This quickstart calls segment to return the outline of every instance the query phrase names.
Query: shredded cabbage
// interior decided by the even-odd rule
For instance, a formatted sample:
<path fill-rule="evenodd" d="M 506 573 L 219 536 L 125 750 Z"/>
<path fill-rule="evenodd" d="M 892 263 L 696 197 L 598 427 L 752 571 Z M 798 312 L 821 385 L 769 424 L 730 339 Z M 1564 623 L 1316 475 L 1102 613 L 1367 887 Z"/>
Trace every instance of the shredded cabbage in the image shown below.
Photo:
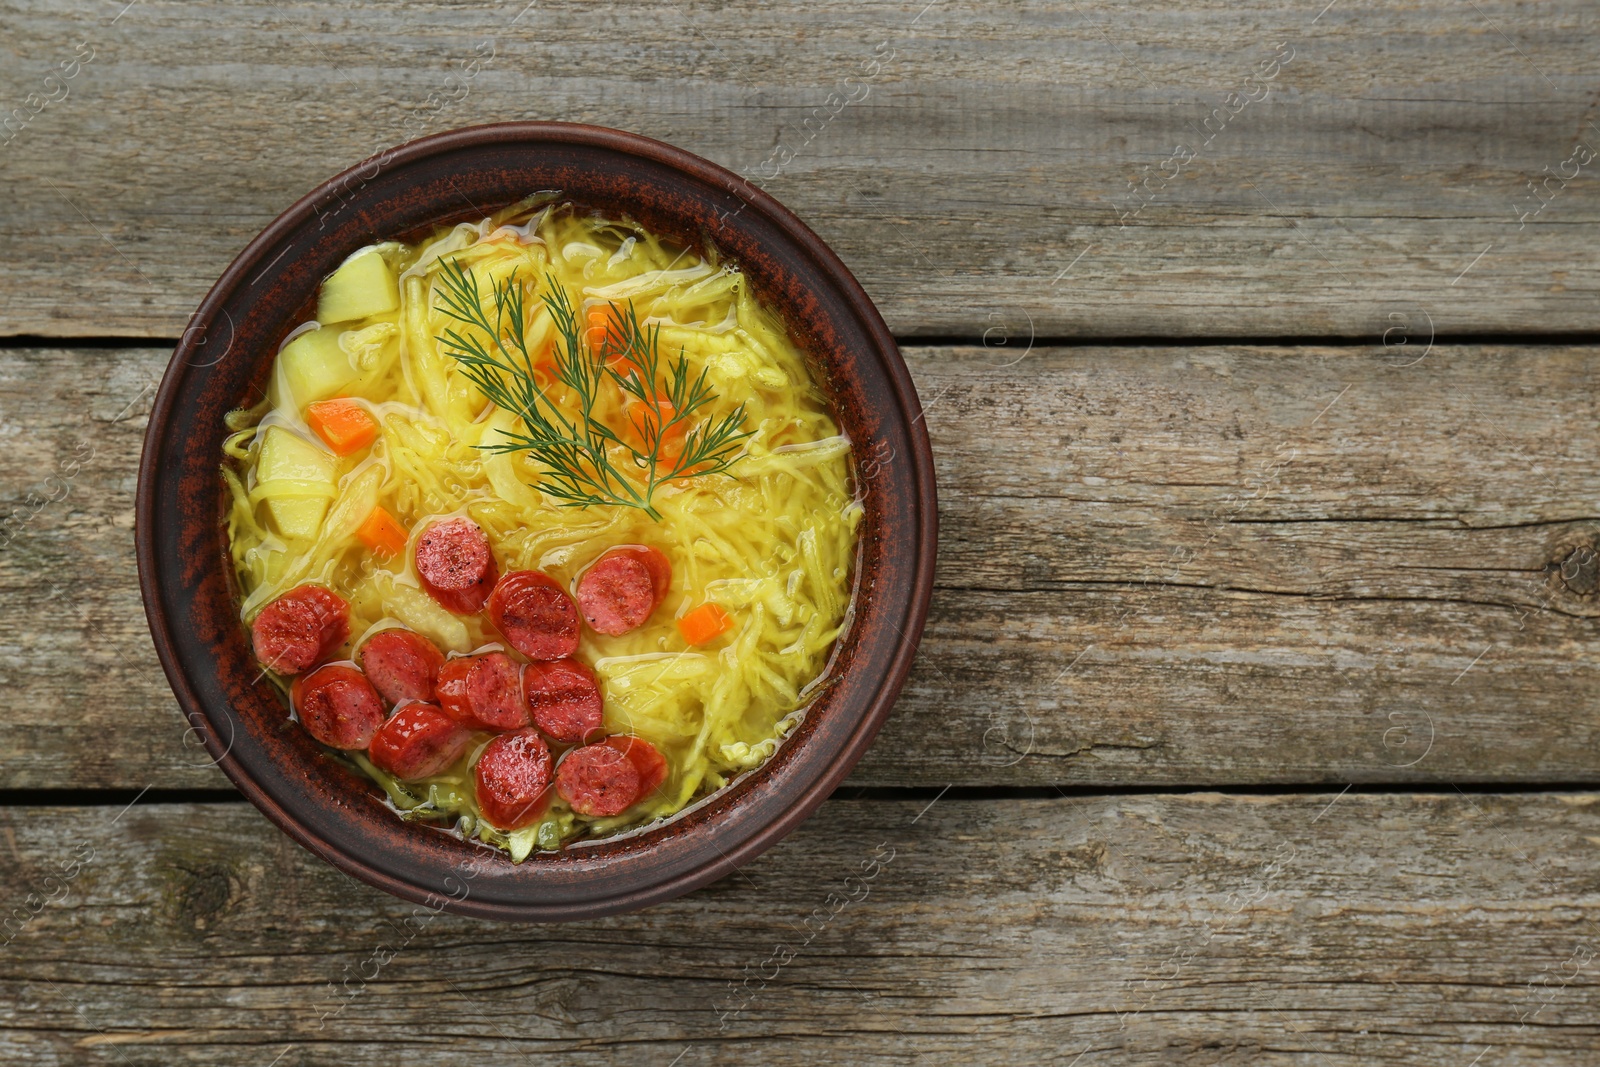
<path fill-rule="evenodd" d="M 274 424 L 315 442 L 289 391 L 281 389 L 251 413 L 231 413 L 224 471 L 232 502 L 226 524 L 247 623 L 269 602 L 301 582 L 320 581 L 352 604 L 352 650 L 367 632 L 399 624 L 423 634 L 452 656 L 500 644 L 485 616 L 453 616 L 421 590 L 410 554 L 379 560 L 357 538 L 359 524 L 380 504 L 415 536 L 439 519 L 465 514 L 487 533 L 501 571 L 538 568 L 568 587 L 582 568 L 610 546 L 655 545 L 672 561 L 672 592 L 643 627 L 617 638 L 584 630 L 578 655 L 602 680 L 607 733 L 637 733 L 669 760 L 669 778 L 655 795 L 614 818 L 584 818 L 556 799 L 540 823 L 508 834 L 485 823 L 474 802 L 471 765 L 488 738 L 482 735 L 457 765 L 425 782 L 398 782 L 357 753 L 353 762 L 380 785 L 403 818 L 449 819 L 458 832 L 507 849 L 515 860 L 575 837 L 607 835 L 670 816 L 769 758 L 798 721 L 848 617 L 860 507 L 854 496 L 850 442 L 842 436 L 800 353 L 776 318 L 760 306 L 737 267 L 674 244 L 626 220 L 603 219 L 542 195 L 477 223 L 442 228 L 415 245 L 377 244 L 399 280 L 399 309 L 342 326 L 339 344 L 357 375 L 343 393 L 367 401 L 381 429 L 372 448 L 340 461 L 337 485 L 257 477 L 260 430 Z M 451 323 L 433 305 L 432 287 L 444 255 L 474 272 L 485 295 L 514 271 L 528 293 L 528 349 L 538 353 L 555 331 L 537 295 L 551 277 L 578 303 L 630 300 L 641 321 L 659 325 L 663 357 L 686 356 L 692 375 L 706 368 L 720 414 L 743 402 L 750 436 L 732 473 L 666 484 L 653 499 L 661 523 L 636 508 L 566 507 L 539 490 L 540 470 L 524 453 L 495 454 L 477 448 L 520 426 L 514 414 L 491 406 L 435 342 Z M 329 498 L 327 514 L 314 538 L 287 538 L 275 529 L 264 504 L 273 498 Z M 713 601 L 735 618 L 730 634 L 703 647 L 686 648 L 674 617 Z M 620 399 L 612 388 L 601 415 L 626 428 Z"/>

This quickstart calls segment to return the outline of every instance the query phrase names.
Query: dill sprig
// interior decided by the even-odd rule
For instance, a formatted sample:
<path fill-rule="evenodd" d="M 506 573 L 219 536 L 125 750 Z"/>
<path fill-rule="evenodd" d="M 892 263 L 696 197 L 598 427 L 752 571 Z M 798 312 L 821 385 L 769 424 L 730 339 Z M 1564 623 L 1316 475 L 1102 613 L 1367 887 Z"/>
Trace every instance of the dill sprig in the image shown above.
<path fill-rule="evenodd" d="M 717 419 L 697 420 L 695 415 L 718 398 L 706 381 L 706 370 L 691 378 L 683 351 L 663 370 L 659 353 L 659 326 L 642 327 L 632 306 L 612 311 L 601 345 L 584 345 L 576 310 L 564 289 L 549 275 L 543 300 L 559 333 L 554 350 L 555 378 L 577 397 L 577 411 L 570 414 L 539 385 L 524 335 L 527 323 L 524 292 L 515 270 L 492 290 L 494 317 L 488 317 L 477 278 L 452 258 L 441 262 L 439 311 L 471 330 L 450 327 L 437 339 L 488 400 L 522 420 L 523 432 L 500 431 L 506 440 L 478 446 L 494 453 L 525 451 L 544 468 L 545 479 L 536 487 L 568 506 L 617 505 L 642 509 L 659 522 L 662 516 L 651 506 L 654 492 L 665 481 L 727 472 L 751 432 L 743 430 L 744 405 Z M 641 447 L 623 439 L 595 414 L 602 383 L 610 380 L 642 407 L 633 422 Z M 669 442 L 681 435 L 683 447 L 672 457 Z M 630 476 L 627 465 L 642 473 Z"/>
<path fill-rule="evenodd" d="M 641 437 L 643 449 L 632 449 L 635 464 L 646 472 L 646 499 L 662 481 L 725 473 L 752 432 L 742 430 L 745 412 L 743 403 L 721 418 L 697 422 L 694 415 L 718 398 L 706 381 L 706 367 L 691 379 L 683 349 L 663 370 L 659 353 L 659 325 L 642 326 L 631 303 L 620 308 L 612 304 L 601 359 L 609 375 L 638 406 L 639 415 L 631 421 Z M 676 436 L 683 440 L 675 458 L 663 469 L 663 462 L 670 453 L 663 451 Z"/>

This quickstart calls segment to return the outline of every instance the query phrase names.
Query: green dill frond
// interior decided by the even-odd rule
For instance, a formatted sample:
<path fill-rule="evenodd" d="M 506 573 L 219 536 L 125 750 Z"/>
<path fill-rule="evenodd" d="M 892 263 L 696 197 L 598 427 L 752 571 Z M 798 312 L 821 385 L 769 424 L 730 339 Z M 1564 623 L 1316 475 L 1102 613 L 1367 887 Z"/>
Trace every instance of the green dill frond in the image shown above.
<path fill-rule="evenodd" d="M 477 278 L 453 258 L 441 261 L 438 309 L 461 326 L 450 326 L 437 340 L 486 399 L 517 417 L 525 429 L 520 433 L 502 432 L 502 440 L 478 447 L 496 453 L 525 452 L 543 468 L 544 478 L 537 488 L 567 506 L 615 505 L 640 508 L 659 521 L 651 502 L 655 491 L 665 480 L 726 474 L 751 432 L 743 429 L 745 406 L 707 422 L 696 415 L 717 399 L 706 380 L 705 368 L 692 378 L 683 350 L 663 371 L 659 354 L 659 326 L 642 326 L 631 304 L 611 316 L 600 345 L 585 346 L 577 310 L 563 287 L 548 275 L 543 301 L 558 332 L 554 352 L 557 379 L 577 396 L 578 412 L 570 413 L 552 401 L 538 383 L 524 337 L 527 321 L 523 286 L 514 271 L 492 291 L 493 318 L 487 313 Z M 595 414 L 602 383 L 610 381 L 656 416 L 638 419 L 640 446 L 621 438 Z M 663 443 L 681 434 L 684 447 L 669 464 L 664 461 Z M 612 450 L 619 447 L 629 455 L 623 469 L 611 460 Z"/>

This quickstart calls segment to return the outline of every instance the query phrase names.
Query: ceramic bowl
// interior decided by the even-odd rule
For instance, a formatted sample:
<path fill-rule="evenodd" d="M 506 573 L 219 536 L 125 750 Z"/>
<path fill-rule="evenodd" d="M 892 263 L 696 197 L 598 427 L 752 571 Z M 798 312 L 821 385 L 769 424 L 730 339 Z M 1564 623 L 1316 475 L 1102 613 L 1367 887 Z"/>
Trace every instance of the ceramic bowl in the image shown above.
<path fill-rule="evenodd" d="M 443 132 L 385 152 L 320 185 L 268 226 L 229 266 L 200 305 L 168 365 L 150 420 L 138 477 L 137 544 L 141 588 L 154 642 L 179 704 L 220 768 L 267 817 L 312 852 L 359 879 L 426 907 L 503 920 L 541 921 L 584 918 L 644 907 L 706 884 L 749 862 L 811 814 L 857 763 L 888 714 L 907 674 L 926 618 L 937 549 L 933 462 L 914 385 L 880 314 L 837 256 L 786 208 L 744 179 L 688 152 L 630 133 L 569 123 L 511 123 Z M 514 864 L 506 854 L 427 825 L 403 822 L 383 802 L 376 786 L 330 757 L 295 723 L 253 659 L 225 546 L 226 491 L 219 473 L 226 412 L 259 398 L 277 348 L 292 326 L 311 318 L 319 282 L 355 249 L 381 239 L 414 237 L 440 223 L 473 220 L 543 189 L 701 247 L 713 246 L 742 267 L 762 301 L 780 313 L 830 396 L 841 425 L 853 442 L 864 506 L 854 619 L 838 648 L 820 697 L 771 759 L 679 816 L 627 837 L 573 845 Z"/>

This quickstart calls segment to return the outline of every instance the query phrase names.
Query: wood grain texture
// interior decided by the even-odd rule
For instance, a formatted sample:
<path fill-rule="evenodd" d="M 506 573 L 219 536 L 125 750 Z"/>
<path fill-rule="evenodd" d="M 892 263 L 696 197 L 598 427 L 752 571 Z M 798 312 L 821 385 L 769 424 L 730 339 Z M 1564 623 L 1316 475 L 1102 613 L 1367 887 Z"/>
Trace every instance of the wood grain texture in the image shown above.
<path fill-rule="evenodd" d="M 1296 349 L 1176 346 L 1132 349 L 913 348 L 906 353 L 925 404 L 938 467 L 942 543 L 934 606 L 922 653 L 898 708 L 852 781 L 858 785 L 1130 785 L 1335 782 L 1594 781 L 1600 778 L 1600 709 L 1597 704 L 1600 506 L 1600 349 L 1561 347 L 1433 347 L 1422 359 L 1377 346 Z M 151 391 L 168 355 L 152 349 L 0 350 L 0 504 L 14 516 L 0 538 L 0 750 L 11 787 L 210 787 L 224 784 L 178 716 L 152 654 L 131 559 L 133 473 Z M 60 467 L 72 455 L 84 456 L 75 477 Z"/>
<path fill-rule="evenodd" d="M 0 811 L 7 862 L 0 874 L 15 920 L 0 956 L 0 1059 L 12 1064 L 231 1065 L 471 1065 L 545 1054 L 572 1064 L 902 1063 L 931 1055 L 952 1063 L 1215 1064 L 1319 1065 L 1590 1064 L 1600 1031 L 1593 912 L 1600 903 L 1600 812 L 1594 795 L 1328 795 L 1286 797 L 1158 796 L 1042 801 L 832 802 L 775 850 L 711 888 L 640 914 L 560 927 L 509 927 L 432 913 L 352 883 L 297 848 L 245 804 Z"/>
<path fill-rule="evenodd" d="M 802 5 L 756 0 L 656 0 L 617 8 L 580 2 L 283 4 L 142 2 L 131 6 L 72 3 L 2 3 L 7 62 L 0 65 L 0 110 L 21 109 L 0 150 L 7 191 L 0 241 L 29 251 L 0 261 L 0 335 L 176 337 L 210 282 L 255 232 L 317 183 L 385 147 L 437 129 L 509 119 L 563 119 L 617 126 L 672 142 L 760 180 L 839 250 L 902 336 L 1377 336 L 1403 320 L 1439 332 L 1592 330 L 1600 248 L 1586 237 L 1600 217 L 1600 184 L 1577 147 L 1600 148 L 1594 81 L 1600 70 L 1600 21 L 1585 0 L 1494 0 L 1421 9 L 1400 0 L 1326 6 L 1214 0 L 1128 10 L 1105 1 L 987 6 L 964 0 L 838 0 Z M 44 80 L 81 54 L 71 81 Z"/>

